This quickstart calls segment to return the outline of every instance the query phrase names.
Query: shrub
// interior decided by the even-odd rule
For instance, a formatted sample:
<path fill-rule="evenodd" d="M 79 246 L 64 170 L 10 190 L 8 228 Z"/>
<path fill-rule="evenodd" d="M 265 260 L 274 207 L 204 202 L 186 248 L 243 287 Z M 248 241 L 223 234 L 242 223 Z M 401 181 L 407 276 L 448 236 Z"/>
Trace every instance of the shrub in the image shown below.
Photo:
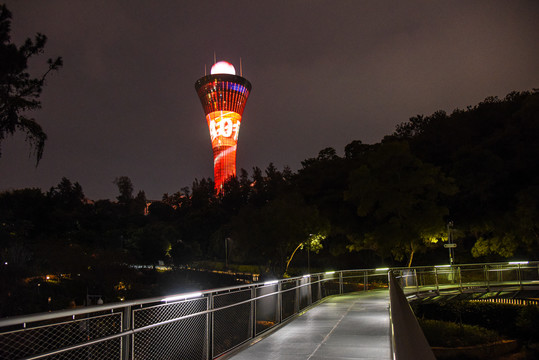
<path fill-rule="evenodd" d="M 446 321 L 422 319 L 418 321 L 430 345 L 437 347 L 455 347 L 470 346 L 494 342 L 500 340 L 500 335 L 496 332 L 482 327 L 455 323 Z"/>

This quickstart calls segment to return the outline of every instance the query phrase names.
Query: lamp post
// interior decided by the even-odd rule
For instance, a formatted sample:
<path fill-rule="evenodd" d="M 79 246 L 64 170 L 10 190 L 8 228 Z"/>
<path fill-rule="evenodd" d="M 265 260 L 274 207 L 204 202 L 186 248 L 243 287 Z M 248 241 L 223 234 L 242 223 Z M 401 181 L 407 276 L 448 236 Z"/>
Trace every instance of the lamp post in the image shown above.
<path fill-rule="evenodd" d="M 228 241 L 231 240 L 230 237 L 226 237 L 225 240 L 225 268 L 228 269 Z"/>
<path fill-rule="evenodd" d="M 453 245 L 452 233 L 453 221 L 449 221 L 448 226 L 447 224 L 448 236 L 448 243 L 449 257 L 450 265 L 452 266 L 454 262 L 454 249 L 455 245 Z"/>

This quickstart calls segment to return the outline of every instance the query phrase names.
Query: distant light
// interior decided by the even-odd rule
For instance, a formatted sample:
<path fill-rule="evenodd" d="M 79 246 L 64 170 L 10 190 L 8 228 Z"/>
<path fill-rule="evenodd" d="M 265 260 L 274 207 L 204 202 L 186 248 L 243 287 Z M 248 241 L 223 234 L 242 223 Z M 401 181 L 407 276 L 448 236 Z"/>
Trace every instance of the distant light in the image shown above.
<path fill-rule="evenodd" d="M 216 63 L 212 66 L 210 73 L 213 75 L 214 74 L 227 74 L 234 75 L 236 74 L 235 69 L 233 65 L 225 61 L 221 61 Z"/>
<path fill-rule="evenodd" d="M 390 269 L 388 268 L 379 268 L 375 269 L 375 271 L 387 271 Z"/>
<path fill-rule="evenodd" d="M 8 265 L 8 262 L 3 263 L 6 265 Z"/>
<path fill-rule="evenodd" d="M 304 275 L 303 278 L 310 278 L 311 276 L 309 273 L 308 275 Z"/>
<path fill-rule="evenodd" d="M 451 267 L 451 265 L 447 264 L 445 265 L 436 265 L 435 268 L 442 268 Z"/>
<path fill-rule="evenodd" d="M 335 272 L 335 271 L 329 271 L 324 274 L 329 275 L 336 273 Z"/>
<path fill-rule="evenodd" d="M 529 263 L 529 261 L 516 261 L 514 262 L 510 262 L 507 264 L 512 265 L 525 265 Z"/>
<path fill-rule="evenodd" d="M 196 292 L 198 293 L 193 293 L 187 294 L 177 295 L 164 298 L 160 301 L 168 302 L 171 301 L 184 300 L 192 298 L 194 298 L 202 296 L 202 293 L 200 292 Z"/>
<path fill-rule="evenodd" d="M 273 280 L 271 281 L 266 281 L 264 284 L 264 286 L 273 285 L 278 283 L 278 280 Z"/>

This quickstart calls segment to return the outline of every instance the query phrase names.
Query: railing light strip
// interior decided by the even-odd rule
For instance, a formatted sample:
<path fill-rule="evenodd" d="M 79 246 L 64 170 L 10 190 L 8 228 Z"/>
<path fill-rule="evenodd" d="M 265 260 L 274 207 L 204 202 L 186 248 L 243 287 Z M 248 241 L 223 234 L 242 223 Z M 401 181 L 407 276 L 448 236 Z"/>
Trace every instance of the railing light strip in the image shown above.
<path fill-rule="evenodd" d="M 171 296 L 169 297 L 164 298 L 160 301 L 167 302 L 180 300 L 184 300 L 198 297 L 202 296 L 202 293 L 200 292 L 195 292 L 197 293 L 184 294 Z"/>

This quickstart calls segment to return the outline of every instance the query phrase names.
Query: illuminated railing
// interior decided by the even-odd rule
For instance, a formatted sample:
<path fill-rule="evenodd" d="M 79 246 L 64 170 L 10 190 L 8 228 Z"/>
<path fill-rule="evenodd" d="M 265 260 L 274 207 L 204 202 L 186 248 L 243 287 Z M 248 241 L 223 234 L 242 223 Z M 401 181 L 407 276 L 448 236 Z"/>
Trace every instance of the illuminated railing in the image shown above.
<path fill-rule="evenodd" d="M 214 359 L 248 342 L 263 333 L 277 328 L 328 296 L 388 287 L 388 268 L 335 271 L 260 283 L 178 295 L 9 318 L 0 319 L 0 359 L 167 359 L 171 358 L 190 359 Z M 539 283 L 539 262 L 512 264 L 478 264 L 438 267 L 391 268 L 406 293 L 457 291 L 483 291 L 500 286 L 513 286 L 518 288 Z"/>

